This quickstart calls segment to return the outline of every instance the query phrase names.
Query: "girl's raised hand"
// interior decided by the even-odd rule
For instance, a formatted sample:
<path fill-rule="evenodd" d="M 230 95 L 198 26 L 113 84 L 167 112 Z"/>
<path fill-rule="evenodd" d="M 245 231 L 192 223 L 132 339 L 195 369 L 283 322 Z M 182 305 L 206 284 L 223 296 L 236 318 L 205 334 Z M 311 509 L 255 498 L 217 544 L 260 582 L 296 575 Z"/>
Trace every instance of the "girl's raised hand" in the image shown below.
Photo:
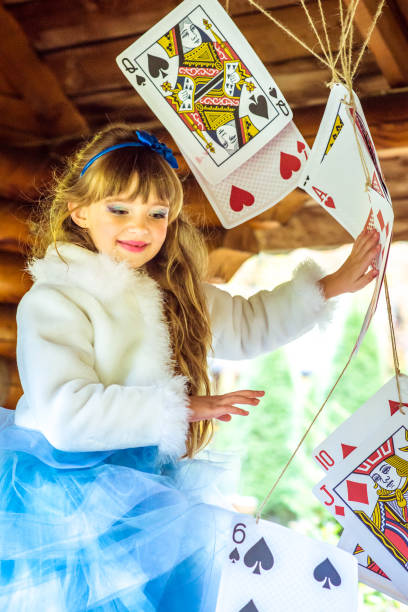
<path fill-rule="evenodd" d="M 342 266 L 334 273 L 323 278 L 319 282 L 323 289 L 326 300 L 346 292 L 355 292 L 363 288 L 369 283 L 378 275 L 378 271 L 374 269 L 367 270 L 374 259 L 378 254 L 380 250 L 379 237 L 379 233 L 374 229 L 368 232 L 364 230 L 357 238 L 354 243 L 352 250 L 349 256 Z"/>
<path fill-rule="evenodd" d="M 264 395 L 265 391 L 245 390 L 239 390 L 221 395 L 205 396 L 191 396 L 189 405 L 190 413 L 189 420 L 190 422 L 210 419 L 215 418 L 224 421 L 230 421 L 232 414 L 246 416 L 250 413 L 246 410 L 236 407 L 235 404 L 254 405 L 258 405 L 261 397 Z"/>

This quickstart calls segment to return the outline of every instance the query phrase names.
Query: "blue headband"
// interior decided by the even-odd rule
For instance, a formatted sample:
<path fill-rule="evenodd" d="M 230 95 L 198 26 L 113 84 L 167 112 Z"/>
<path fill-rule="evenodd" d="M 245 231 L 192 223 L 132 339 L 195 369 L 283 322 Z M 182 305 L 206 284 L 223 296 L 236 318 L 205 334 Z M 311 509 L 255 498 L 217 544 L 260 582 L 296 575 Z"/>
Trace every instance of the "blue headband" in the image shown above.
<path fill-rule="evenodd" d="M 178 164 L 176 159 L 173 154 L 172 150 L 163 143 L 159 142 L 155 136 L 145 131 L 140 130 L 136 130 L 136 134 L 140 142 L 130 141 L 111 146 L 101 151 L 89 160 L 80 173 L 80 178 L 82 176 L 94 161 L 103 155 L 114 150 L 127 147 L 147 147 L 158 153 L 160 155 L 167 161 L 172 168 L 178 168 Z"/>

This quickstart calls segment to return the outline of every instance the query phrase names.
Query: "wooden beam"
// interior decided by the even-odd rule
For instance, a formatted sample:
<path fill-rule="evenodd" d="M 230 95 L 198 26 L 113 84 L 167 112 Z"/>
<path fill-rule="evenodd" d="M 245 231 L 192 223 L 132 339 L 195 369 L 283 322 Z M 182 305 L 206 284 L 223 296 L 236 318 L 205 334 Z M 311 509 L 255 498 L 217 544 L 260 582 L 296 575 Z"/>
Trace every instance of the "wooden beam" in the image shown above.
<path fill-rule="evenodd" d="M 408 144 L 408 90 L 366 97 L 361 100 L 364 112 L 376 147 L 379 152 L 384 149 L 401 148 L 407 148 Z M 312 145 L 324 111 L 324 107 L 320 105 L 316 105 L 294 110 L 294 120 L 305 139 Z"/>
<path fill-rule="evenodd" d="M 150 28 L 179 4 L 179 0 L 161 0 L 159 4 L 150 0 L 128 0 L 124 2 L 85 2 L 81 0 L 33 0 L 24 4 L 10 3 L 6 1 L 7 8 L 19 22 L 37 49 L 42 51 L 62 47 L 69 47 L 90 42 L 141 34 Z M 254 8 L 249 5 L 248 0 L 234 0 L 230 5 L 230 15 L 234 18 L 256 12 Z M 262 5 L 267 9 L 279 9 L 297 4 L 297 0 L 263 0 Z"/>
<path fill-rule="evenodd" d="M 126 81 L 116 64 L 115 57 L 138 38 L 133 35 L 115 40 L 109 40 L 77 47 L 46 52 L 44 60 L 53 72 L 58 75 L 61 84 L 66 94 L 71 97 L 123 86 Z M 265 64 L 282 62 L 305 57 L 306 53 L 304 48 L 290 38 L 280 29 L 275 26 L 260 12 L 237 17 L 234 21 Z M 284 23 L 289 24 L 291 29 L 309 45 L 317 49 L 315 37 L 306 20 L 305 16 L 298 6 L 287 6 L 275 11 L 276 16 Z M 325 0 L 325 9 L 332 38 L 333 49 L 338 48 L 338 0 Z M 316 20 L 320 19 L 317 2 L 310 5 L 311 12 Z M 357 32 L 356 43 L 362 40 Z"/>
<path fill-rule="evenodd" d="M 2 33 L 0 40 L 0 69 L 15 90 L 20 93 L 43 126 L 43 133 L 56 135 L 70 133 L 79 135 L 86 133 L 88 129 L 85 121 L 63 93 L 55 76 L 52 72 L 34 53 L 21 26 L 0 3 L 0 29 Z"/>
<path fill-rule="evenodd" d="M 253 253 L 240 250 L 235 250 L 221 247 L 213 250 L 209 255 L 208 273 L 207 278 L 208 282 L 217 283 L 221 283 L 228 282 L 244 262 L 253 255 Z"/>
<path fill-rule="evenodd" d="M 22 252 L 31 242 L 28 229 L 27 218 L 32 208 L 24 207 L 18 203 L 6 200 L 0 200 L 0 251 L 15 252 Z"/>
<path fill-rule="evenodd" d="M 13 304 L 0 303 L 0 356 L 11 358 L 15 358 L 16 354 L 17 331 L 16 316 L 16 306 Z M 0 406 L 2 405 L 0 401 Z"/>
<path fill-rule="evenodd" d="M 408 49 L 407 24 L 402 23 L 400 16 L 394 12 L 391 2 L 386 2 L 381 15 L 374 30 L 369 43 L 370 48 L 375 56 L 381 70 L 388 82 L 392 86 L 402 86 L 408 84 Z M 365 37 L 376 11 L 378 7 L 378 0 L 360 0 L 355 15 L 355 21 L 360 32 L 363 38 Z M 350 6 L 351 0 L 345 0 L 346 4 Z"/>
<path fill-rule="evenodd" d="M 4 198 L 12 200 L 28 200 L 39 197 L 41 191 L 49 181 L 52 174 L 51 161 L 49 156 L 42 148 L 31 151 L 26 149 L 22 150 L 7 148 L 9 149 L 0 149 L 0 198 Z"/>
<path fill-rule="evenodd" d="M 15 360 L 0 357 L 0 406 L 10 409 L 15 409 L 18 399 L 23 393 L 17 367 Z"/>
<path fill-rule="evenodd" d="M 4 252 L 0 252 L 0 303 L 17 304 L 32 284 L 31 278 L 29 277 L 28 273 L 24 272 L 25 258 L 18 254 Z"/>

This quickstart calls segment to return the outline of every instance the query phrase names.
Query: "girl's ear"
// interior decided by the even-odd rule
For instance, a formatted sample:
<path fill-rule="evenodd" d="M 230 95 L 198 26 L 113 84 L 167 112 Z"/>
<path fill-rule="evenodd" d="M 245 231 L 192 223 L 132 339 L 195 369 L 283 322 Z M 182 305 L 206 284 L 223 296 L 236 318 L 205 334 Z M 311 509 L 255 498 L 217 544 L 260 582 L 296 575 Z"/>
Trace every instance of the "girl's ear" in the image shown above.
<path fill-rule="evenodd" d="M 87 228 L 88 215 L 87 206 L 80 206 L 73 202 L 68 202 L 68 208 L 71 214 L 72 220 L 79 226 L 83 228 Z"/>

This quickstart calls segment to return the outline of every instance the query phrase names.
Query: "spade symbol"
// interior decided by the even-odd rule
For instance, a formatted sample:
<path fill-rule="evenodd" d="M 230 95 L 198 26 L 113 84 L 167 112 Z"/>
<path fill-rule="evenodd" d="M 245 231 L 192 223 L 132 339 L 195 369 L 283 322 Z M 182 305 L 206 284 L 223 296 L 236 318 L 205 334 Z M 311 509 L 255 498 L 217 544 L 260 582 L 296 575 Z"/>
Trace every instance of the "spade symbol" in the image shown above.
<path fill-rule="evenodd" d="M 252 599 L 244 606 L 244 607 L 239 610 L 239 612 L 259 612 L 258 608 L 255 605 Z"/>
<path fill-rule="evenodd" d="M 275 87 L 274 87 L 269 89 L 269 95 L 275 98 L 277 97 L 277 91 Z"/>
<path fill-rule="evenodd" d="M 234 563 L 237 561 L 239 561 L 240 557 L 239 553 L 236 547 L 235 547 L 231 553 L 230 552 L 229 559 L 231 559 L 232 563 Z"/>
<path fill-rule="evenodd" d="M 148 69 L 150 74 L 153 78 L 157 78 L 160 74 L 163 78 L 168 75 L 163 71 L 169 69 L 169 63 L 165 59 L 155 56 L 148 54 Z"/>
<path fill-rule="evenodd" d="M 260 567 L 265 571 L 269 570 L 273 567 L 274 563 L 274 559 L 272 554 L 263 537 L 261 539 L 252 546 L 247 552 L 244 557 L 244 562 L 246 566 L 252 568 L 255 564 L 254 574 L 261 574 Z"/>
<path fill-rule="evenodd" d="M 257 102 L 252 102 L 249 106 L 249 110 L 254 114 L 258 115 L 267 119 L 268 117 L 268 113 L 267 102 L 265 96 L 261 95 L 257 97 Z M 253 95 L 250 99 L 254 99 Z"/>
<path fill-rule="evenodd" d="M 337 588 L 341 583 L 341 578 L 340 576 L 328 558 L 325 559 L 325 560 L 315 567 L 313 575 L 315 579 L 320 582 L 324 581 L 323 588 L 331 589 L 330 583 Z"/>
<path fill-rule="evenodd" d="M 136 78 L 137 85 L 145 85 L 145 77 L 141 76 L 142 75 L 137 75 Z"/>

